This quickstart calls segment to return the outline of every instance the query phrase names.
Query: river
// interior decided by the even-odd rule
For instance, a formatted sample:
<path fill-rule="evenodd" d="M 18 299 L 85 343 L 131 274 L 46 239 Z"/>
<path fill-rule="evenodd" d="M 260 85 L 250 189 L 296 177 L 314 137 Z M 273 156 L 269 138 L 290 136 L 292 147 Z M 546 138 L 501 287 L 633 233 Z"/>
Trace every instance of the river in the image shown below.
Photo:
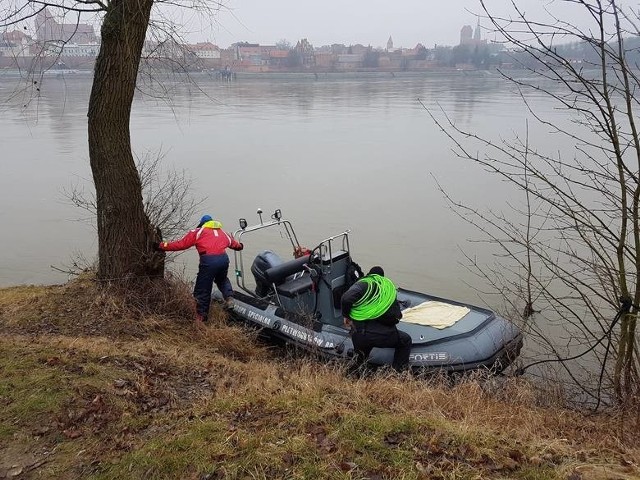
<path fill-rule="evenodd" d="M 454 198 L 480 208 L 505 208 L 511 194 L 503 183 L 453 153 L 451 143 L 434 123 L 422 104 L 443 119 L 442 109 L 458 126 L 498 138 L 524 132 L 527 111 L 521 98 L 494 72 L 456 72 L 446 73 L 299 76 L 243 76 L 228 84 L 203 76 L 190 79 L 172 78 L 163 84 L 144 82 L 134 104 L 130 126 L 135 153 L 163 151 L 163 165 L 191 176 L 193 197 L 205 199 L 201 213 L 210 213 L 230 230 L 236 230 L 240 216 L 256 223 L 258 206 L 268 214 L 278 207 L 293 222 L 301 243 L 311 247 L 326 237 L 350 228 L 353 257 L 364 269 L 379 263 L 400 286 L 479 304 L 477 278 L 465 269 L 463 251 L 472 257 L 486 255 L 484 246 L 469 241 L 480 237 L 475 229 L 454 215 L 438 184 Z M 87 141 L 86 114 L 92 76 L 85 74 L 47 77 L 25 89 L 15 76 L 0 75 L 2 154 L 0 184 L 0 218 L 3 234 L 0 238 L 0 285 L 62 283 L 68 279 L 62 271 L 80 258 L 90 262 L 96 258 L 97 239 L 89 214 L 70 204 L 68 191 L 91 188 Z M 541 112 L 556 116 L 547 99 L 532 94 L 528 100 Z M 180 258 L 188 276 L 196 272 L 197 257 L 186 254 Z M 530 128 L 530 141 L 550 142 L 544 127 Z"/>

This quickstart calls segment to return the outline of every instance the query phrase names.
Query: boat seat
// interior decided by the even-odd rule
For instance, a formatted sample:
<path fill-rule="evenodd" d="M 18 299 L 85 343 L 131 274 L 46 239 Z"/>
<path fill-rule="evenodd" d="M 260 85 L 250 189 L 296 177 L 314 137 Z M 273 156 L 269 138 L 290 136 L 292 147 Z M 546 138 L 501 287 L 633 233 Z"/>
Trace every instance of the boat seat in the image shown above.
<path fill-rule="evenodd" d="M 277 286 L 276 290 L 278 294 L 288 298 L 292 298 L 308 291 L 312 289 L 313 283 L 311 277 L 307 274 L 303 275 L 303 276 L 293 279 L 287 281 Z"/>
<path fill-rule="evenodd" d="M 264 275 L 267 281 L 274 284 L 279 285 L 285 282 L 289 276 L 302 271 L 304 266 L 309 262 L 310 255 L 305 255 L 305 256 L 273 266 L 265 270 Z"/>

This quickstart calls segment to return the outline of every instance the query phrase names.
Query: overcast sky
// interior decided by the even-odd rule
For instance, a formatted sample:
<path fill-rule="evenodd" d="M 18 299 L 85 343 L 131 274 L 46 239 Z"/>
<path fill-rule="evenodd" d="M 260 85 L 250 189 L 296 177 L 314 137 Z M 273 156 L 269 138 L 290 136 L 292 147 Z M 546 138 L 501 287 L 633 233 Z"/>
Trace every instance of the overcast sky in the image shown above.
<path fill-rule="evenodd" d="M 153 16 L 164 16 L 172 21 L 188 42 L 210 41 L 224 48 L 241 41 L 271 45 L 281 40 L 288 40 L 293 46 L 300 38 L 306 38 L 316 47 L 336 43 L 348 45 L 359 43 L 384 48 L 390 35 L 396 47 L 413 48 L 418 42 L 430 48 L 434 45 L 458 45 L 463 25 L 476 25 L 478 14 L 483 14 L 479 0 L 326 0 L 315 2 L 304 0 L 166 0 L 165 3 L 157 1 Z M 584 28 L 588 26 L 586 10 L 575 1 L 561 0 L 516 0 L 517 7 L 525 12 L 528 20 L 549 20 L 543 9 L 548 9 L 560 18 L 577 24 Z M 187 6 L 200 2 L 210 5 L 224 4 L 225 6 L 212 17 L 203 17 Z M 511 0 L 487 0 L 494 15 L 512 14 Z M 637 7 L 638 0 L 620 0 L 616 3 Z M 489 20 L 481 18 L 481 25 L 489 28 Z M 493 35 L 483 30 L 483 38 L 493 39 Z M 91 22 L 91 17 L 84 16 L 82 20 Z M 188 7 L 179 9 L 176 4 Z"/>
<path fill-rule="evenodd" d="M 182 23 L 191 23 L 187 37 L 190 41 L 209 40 L 224 48 L 239 40 L 263 44 L 272 44 L 284 38 L 294 45 L 300 38 L 306 38 L 315 46 L 337 43 L 350 44 L 360 43 L 375 46 L 385 46 L 390 35 L 396 47 L 413 47 L 419 42 L 430 48 L 435 44 L 454 45 L 459 43 L 460 29 L 467 24 L 475 27 L 477 19 L 473 14 L 481 12 L 478 0 L 328 0 L 313 2 L 302 0 L 223 0 L 226 6 L 217 16 L 217 23 L 210 28 L 195 27 L 200 23 L 183 18 Z M 518 0 L 517 5 L 529 12 L 539 12 L 542 6 L 551 4 L 553 0 Z M 504 12 L 510 0 L 491 0 L 492 8 Z M 193 15 L 186 11 L 184 15 Z"/>
<path fill-rule="evenodd" d="M 454 45 L 458 43 L 460 30 L 464 24 L 476 24 L 476 18 L 464 8 L 477 9 L 477 0 L 394 0 L 326 0 L 314 2 L 302 0 L 227 0 L 228 11 L 219 12 L 218 23 L 211 32 L 197 32 L 195 28 L 189 37 L 211 36 L 210 40 L 223 47 L 237 41 L 246 41 L 264 44 L 272 44 L 284 38 L 294 44 L 301 38 L 306 38 L 315 46 L 337 43 L 350 44 L 361 43 L 365 45 L 384 46 L 391 35 L 396 47 L 413 47 L 419 42 L 431 47 L 434 43 Z"/>

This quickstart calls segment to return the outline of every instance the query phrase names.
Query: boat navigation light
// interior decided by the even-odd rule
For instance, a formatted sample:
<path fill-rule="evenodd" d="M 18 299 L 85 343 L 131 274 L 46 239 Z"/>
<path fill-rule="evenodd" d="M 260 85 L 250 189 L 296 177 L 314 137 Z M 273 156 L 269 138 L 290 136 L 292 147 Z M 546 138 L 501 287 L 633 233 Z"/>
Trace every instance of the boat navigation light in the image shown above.
<path fill-rule="evenodd" d="M 261 225 L 263 223 L 262 216 L 263 210 L 260 208 L 258 208 L 257 213 L 259 216 Z"/>
<path fill-rule="evenodd" d="M 247 227 L 247 223 L 246 219 L 242 218 L 239 219 L 240 228 L 243 230 Z"/>
<path fill-rule="evenodd" d="M 272 218 L 279 221 L 280 220 L 282 215 L 281 216 L 281 211 L 280 209 L 276 209 L 273 215 L 272 214 Z"/>

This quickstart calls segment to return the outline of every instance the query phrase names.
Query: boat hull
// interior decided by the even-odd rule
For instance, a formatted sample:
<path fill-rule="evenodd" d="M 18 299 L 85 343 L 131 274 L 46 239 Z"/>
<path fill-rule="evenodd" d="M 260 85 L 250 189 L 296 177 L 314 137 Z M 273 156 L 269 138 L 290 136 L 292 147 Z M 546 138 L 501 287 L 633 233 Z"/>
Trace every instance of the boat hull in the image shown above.
<path fill-rule="evenodd" d="M 397 327 L 411 335 L 413 343 L 410 358 L 411 369 L 453 372 L 461 372 L 473 370 L 487 370 L 497 374 L 512 363 L 519 353 L 523 342 L 522 333 L 515 325 L 488 310 L 470 306 L 470 313 L 453 326 L 440 330 L 431 327 L 400 322 Z M 335 358 L 347 360 L 353 357 L 353 345 L 348 329 L 287 313 L 276 304 L 240 293 L 236 293 L 230 315 L 232 319 L 260 329 L 262 333 L 276 340 L 293 345 L 325 358 Z M 372 365 L 390 365 L 393 360 L 394 348 L 373 348 L 368 360 Z M 416 292 L 400 289 L 398 295 L 400 301 L 414 303 L 437 298 Z M 214 299 L 222 301 L 220 295 L 216 292 Z"/>

